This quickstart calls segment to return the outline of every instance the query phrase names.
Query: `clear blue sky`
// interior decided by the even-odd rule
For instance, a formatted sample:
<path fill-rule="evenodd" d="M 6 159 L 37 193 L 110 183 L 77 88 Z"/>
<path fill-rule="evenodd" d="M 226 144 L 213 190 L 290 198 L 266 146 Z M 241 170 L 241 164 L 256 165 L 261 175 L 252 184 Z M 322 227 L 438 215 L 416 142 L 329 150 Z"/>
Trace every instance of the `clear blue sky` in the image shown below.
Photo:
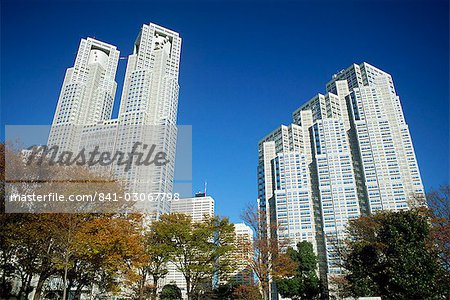
<path fill-rule="evenodd" d="M 193 125 L 193 168 L 194 190 L 202 190 L 205 178 L 208 182 L 208 191 L 216 200 L 216 212 L 237 221 L 242 207 L 256 199 L 257 141 L 281 123 L 290 123 L 292 111 L 319 92 L 324 92 L 326 83 L 334 73 L 356 62 L 366 61 L 392 74 L 409 124 L 424 183 L 427 190 L 449 182 L 449 9 L 447 1 L 351 1 L 291 1 L 287 2 L 233 1 L 210 1 L 196 2 L 178 1 L 152 2 L 90 1 L 68 2 L 27 2 L 3 0 L 1 4 L 1 100 L 2 124 L 51 124 L 65 70 L 73 64 L 80 38 L 91 36 L 117 46 L 123 56 L 130 54 L 141 24 L 154 22 L 179 32 L 183 39 L 180 77 L 179 124 Z M 121 88 L 125 64 L 122 60 L 120 65 L 117 80 Z M 120 89 L 116 96 L 116 111 L 119 97 Z"/>

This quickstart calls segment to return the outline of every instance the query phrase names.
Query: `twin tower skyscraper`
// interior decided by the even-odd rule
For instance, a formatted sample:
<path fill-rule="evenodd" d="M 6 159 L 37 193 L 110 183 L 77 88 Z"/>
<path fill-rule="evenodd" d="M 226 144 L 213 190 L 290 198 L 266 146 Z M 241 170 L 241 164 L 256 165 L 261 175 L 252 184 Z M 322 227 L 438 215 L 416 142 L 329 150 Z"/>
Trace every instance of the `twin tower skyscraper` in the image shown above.
<path fill-rule="evenodd" d="M 275 235 L 279 239 L 286 239 L 294 247 L 298 241 L 310 241 L 318 253 L 320 275 L 325 282 L 330 276 L 342 273 L 338 250 L 339 244 L 345 237 L 349 220 L 382 210 L 398 210 L 409 209 L 413 203 L 423 203 L 424 190 L 409 131 L 391 75 L 367 63 L 352 65 L 336 74 L 326 86 L 326 95 L 318 94 L 292 113 L 293 123 L 287 126 L 282 125 L 259 141 L 258 186 L 258 201 L 260 210 L 265 216 L 265 227 L 268 235 Z"/>
<path fill-rule="evenodd" d="M 178 81 L 181 44 L 181 39 L 178 33 L 151 23 L 143 25 L 134 44 L 134 52 L 128 56 L 128 60 L 118 116 L 113 120 L 112 115 L 117 84 L 115 78 L 120 56 L 116 47 L 92 38 L 82 39 L 79 47 L 74 66 L 67 69 L 54 117 L 48 142 L 48 146 L 57 145 L 60 149 L 76 152 L 81 149 L 90 150 L 99 147 L 98 151 L 130 153 L 137 143 L 150 145 L 154 144 L 157 148 L 154 152 L 161 151 L 165 153 L 167 162 L 164 166 L 152 167 L 134 165 L 131 170 L 126 171 L 123 166 L 112 164 L 108 167 L 119 178 L 125 179 L 132 191 L 150 193 L 172 193 L 174 176 L 174 169 L 177 132 L 176 128 L 179 87 Z M 169 211 L 169 204 L 163 201 L 157 201 L 151 209 L 156 215 Z"/>

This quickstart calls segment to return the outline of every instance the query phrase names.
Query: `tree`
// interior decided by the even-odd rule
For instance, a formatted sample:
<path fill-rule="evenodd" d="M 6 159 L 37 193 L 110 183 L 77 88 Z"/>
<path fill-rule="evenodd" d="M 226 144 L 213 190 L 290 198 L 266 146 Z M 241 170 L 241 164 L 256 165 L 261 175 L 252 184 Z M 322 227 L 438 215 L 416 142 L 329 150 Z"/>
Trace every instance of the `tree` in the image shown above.
<path fill-rule="evenodd" d="M 88 287 L 95 284 L 100 291 L 105 292 L 115 292 L 119 290 L 119 285 L 121 281 L 121 275 L 129 272 L 140 253 L 139 240 L 141 233 L 138 225 L 141 221 L 141 215 L 135 214 L 124 215 L 118 214 L 110 216 L 101 214 L 85 223 L 77 230 L 75 241 L 73 265 L 73 276 L 69 277 L 72 286 L 77 288 L 75 295 L 79 297 L 83 287 Z"/>
<path fill-rule="evenodd" d="M 443 185 L 438 190 L 434 190 L 427 194 L 427 200 L 430 211 L 432 227 L 431 232 L 433 239 L 432 245 L 435 247 L 439 254 L 439 259 L 446 270 L 450 270 L 450 185 Z"/>
<path fill-rule="evenodd" d="M 137 238 L 140 234 L 136 225 L 140 220 L 140 216 L 133 214 L 121 214 L 122 208 L 130 206 L 120 201 L 116 202 L 105 199 L 101 201 L 74 203 L 67 208 L 49 207 L 59 213 L 50 219 L 53 226 L 54 253 L 53 260 L 62 274 L 63 284 L 63 299 L 68 297 L 67 291 L 75 289 L 75 296 L 79 298 L 83 289 L 95 285 L 102 291 L 116 291 L 118 287 L 115 277 L 125 271 L 127 267 L 138 251 Z M 60 181 L 47 183 L 37 191 L 44 194 L 50 190 L 64 196 L 75 195 L 91 196 L 99 192 L 103 194 L 123 194 L 124 188 L 122 184 L 114 179 L 110 174 L 105 174 L 79 167 L 65 167 L 57 172 L 56 178 L 79 178 L 82 182 Z"/>
<path fill-rule="evenodd" d="M 38 276 L 34 299 L 39 299 L 44 281 L 56 271 L 50 257 L 53 243 L 52 237 L 45 221 L 40 219 L 40 215 L 28 214 L 10 214 L 6 213 L 6 198 L 10 193 L 12 188 L 17 193 L 30 193 L 34 191 L 36 185 L 28 179 L 35 179 L 40 175 L 50 173 L 53 169 L 45 165 L 40 168 L 35 168 L 31 167 L 28 171 L 21 156 L 16 148 L 10 145 L 0 144 L 0 174 L 1 178 L 0 195 L 0 201 L 2 210 L 0 216 L 1 229 L 0 238 L 0 255 L 2 279 L 0 291 L 0 297 L 9 298 L 11 290 L 11 282 L 19 277 L 21 283 L 18 295 L 18 298 L 25 297 L 26 299 L 33 288 L 30 286 L 33 276 Z"/>
<path fill-rule="evenodd" d="M 233 295 L 233 299 L 236 300 L 260 300 L 262 299 L 261 294 L 258 287 L 255 285 L 239 285 L 234 288 Z"/>
<path fill-rule="evenodd" d="M 228 267 L 227 254 L 233 250 L 234 226 L 226 219 L 218 217 L 207 217 L 201 222 L 193 222 L 189 216 L 182 214 L 169 214 L 162 215 L 160 220 L 153 223 L 152 227 L 159 236 L 164 237 L 164 241 L 170 248 L 170 250 L 173 254 L 172 262 L 183 275 L 186 281 L 187 293 L 188 299 L 194 299 L 198 298 L 200 286 L 208 282 L 212 285 L 212 278 L 214 273 Z"/>
<path fill-rule="evenodd" d="M 180 289 L 177 285 L 173 284 L 168 284 L 163 287 L 161 292 L 160 295 L 160 300 L 178 300 L 182 298 L 182 294 Z"/>
<path fill-rule="evenodd" d="M 233 284 L 228 283 L 226 284 L 221 284 L 212 290 L 208 295 L 204 295 L 204 297 L 206 296 L 208 300 L 213 299 L 219 299 L 221 300 L 232 299 L 232 296 L 234 288 Z"/>
<path fill-rule="evenodd" d="M 266 213 L 255 206 L 249 205 L 244 211 L 241 217 L 246 224 L 252 228 L 254 233 L 253 242 L 253 254 L 248 263 L 258 279 L 264 300 L 270 299 L 271 286 L 272 278 L 280 278 L 292 276 L 295 270 L 295 265 L 292 259 L 286 253 L 282 253 L 279 249 L 287 249 L 289 239 L 277 240 L 276 235 L 278 224 L 267 224 L 266 217 Z"/>
<path fill-rule="evenodd" d="M 353 296 L 380 296 L 384 299 L 444 299 L 449 289 L 445 277 L 445 271 L 439 261 L 436 253 L 430 249 L 429 244 L 431 237 L 430 232 L 431 228 L 427 217 L 415 210 L 409 211 L 392 212 L 387 211 L 350 221 L 349 232 L 348 252 L 344 256 L 344 265 L 348 273 L 345 278 L 350 287 L 350 291 Z"/>
<path fill-rule="evenodd" d="M 33 276 L 37 276 L 37 284 L 35 288 L 34 299 L 40 299 L 44 284 L 51 276 L 60 276 L 63 280 L 63 295 L 67 298 L 67 291 L 74 290 L 75 296 L 79 297 L 83 288 L 90 287 L 94 284 L 101 290 L 108 291 L 114 291 L 117 285 L 116 278 L 119 274 L 126 272 L 128 264 L 133 260 L 138 250 L 136 244 L 138 232 L 134 228 L 132 214 L 126 217 L 118 215 L 110 216 L 99 214 L 30 214 L 21 216 L 21 222 L 8 221 L 5 228 L 10 228 L 9 233 L 12 237 L 9 241 L 16 251 L 9 256 L 13 273 L 9 276 L 16 274 L 20 277 L 21 285 L 18 297 L 26 297 L 31 290 L 30 282 Z"/>
<path fill-rule="evenodd" d="M 283 297 L 295 300 L 306 299 L 317 299 L 320 295 L 320 282 L 316 274 L 317 266 L 317 258 L 313 250 L 313 245 L 305 240 L 297 244 L 297 250 L 290 247 L 288 248 L 287 253 L 297 266 L 293 277 L 285 278 L 281 278 L 276 281 L 278 291 Z"/>
<path fill-rule="evenodd" d="M 14 233 L 9 227 L 19 226 L 21 218 L 17 218 L 17 215 L 12 215 L 0 214 L 0 226 L 3 230 L 0 230 L 0 269 L 1 273 L 0 292 L 0 298 L 8 299 L 12 296 L 11 294 L 13 286 L 12 285 L 12 279 L 15 270 L 14 263 L 12 259 L 16 251 L 16 247 L 13 242 L 14 240 Z"/>
<path fill-rule="evenodd" d="M 41 288 L 41 281 L 54 271 L 54 267 L 48 257 L 48 247 L 51 246 L 51 240 L 44 222 L 38 224 L 36 215 L 8 214 L 2 214 L 0 218 L 2 225 L 2 230 L 0 234 L 2 263 L 1 267 L 2 275 L 2 296 L 6 298 L 10 291 L 11 283 L 15 277 L 19 279 L 21 284 L 19 291 L 18 298 L 22 297 L 27 297 L 32 288 L 30 285 L 34 275 L 38 275 L 39 279 L 37 291 Z"/>
<path fill-rule="evenodd" d="M 149 292 L 151 299 L 157 299 L 157 289 L 159 280 L 164 277 L 168 273 L 167 264 L 173 255 L 171 251 L 172 249 L 165 241 L 164 236 L 161 236 L 159 231 L 154 230 L 155 223 L 147 227 L 144 224 L 140 227 L 143 233 L 139 239 L 140 247 L 140 254 L 134 265 L 134 271 L 129 278 L 131 277 L 131 281 L 136 287 L 137 299 L 145 299 L 145 291 Z M 147 283 L 151 276 L 152 280 L 152 283 Z"/>
<path fill-rule="evenodd" d="M 120 214 L 120 209 L 124 207 L 124 202 L 68 203 L 45 202 L 19 202 L 10 204 L 9 209 L 16 209 L 27 213 L 9 214 L 2 210 L 0 221 L 3 229 L 0 234 L 0 256 L 2 280 L 1 285 L 1 298 L 10 296 L 10 282 L 19 277 L 21 283 L 18 298 L 27 298 L 31 289 L 31 279 L 37 276 L 37 284 L 35 288 L 34 300 L 40 299 L 44 284 L 49 277 L 60 275 L 63 280 L 63 295 L 65 300 L 68 295 L 67 290 L 75 288 L 77 297 L 85 286 L 95 284 L 102 290 L 114 290 L 116 286 L 116 277 L 126 271 L 128 265 L 135 257 L 136 226 L 133 215 L 124 216 Z M 63 167 L 45 162 L 41 165 L 26 165 L 20 152 L 12 148 L 5 148 L 2 144 L 0 162 L 2 184 L 1 189 L 1 208 L 6 209 L 5 201 L 7 196 L 13 193 L 43 195 L 54 193 L 61 195 L 88 195 L 98 191 L 100 181 L 101 192 L 123 192 L 123 186 L 108 174 L 104 174 L 80 167 Z M 71 178 L 83 180 L 76 183 L 70 182 Z"/>

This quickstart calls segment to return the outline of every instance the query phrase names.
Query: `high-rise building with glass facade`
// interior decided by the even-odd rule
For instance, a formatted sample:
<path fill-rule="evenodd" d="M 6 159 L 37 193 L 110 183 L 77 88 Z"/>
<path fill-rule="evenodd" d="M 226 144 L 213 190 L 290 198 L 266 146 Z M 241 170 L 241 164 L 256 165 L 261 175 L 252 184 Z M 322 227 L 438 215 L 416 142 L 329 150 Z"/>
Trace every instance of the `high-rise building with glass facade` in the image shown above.
<path fill-rule="evenodd" d="M 266 216 L 263 228 L 268 235 L 276 234 L 278 239 L 288 239 L 293 247 L 300 240 L 311 241 L 319 257 L 319 271 L 323 281 L 328 282 L 329 276 L 342 273 L 337 248 L 346 235 L 345 231 L 348 221 L 361 215 L 383 210 L 400 210 L 408 208 L 425 197 L 422 182 L 409 131 L 403 113 L 399 97 L 396 93 L 391 75 L 366 63 L 354 64 L 345 70 L 338 72 L 326 86 L 327 93 L 317 95 L 293 112 L 293 124 L 287 126 L 283 125 L 261 139 L 258 146 L 258 201 L 261 213 Z"/>

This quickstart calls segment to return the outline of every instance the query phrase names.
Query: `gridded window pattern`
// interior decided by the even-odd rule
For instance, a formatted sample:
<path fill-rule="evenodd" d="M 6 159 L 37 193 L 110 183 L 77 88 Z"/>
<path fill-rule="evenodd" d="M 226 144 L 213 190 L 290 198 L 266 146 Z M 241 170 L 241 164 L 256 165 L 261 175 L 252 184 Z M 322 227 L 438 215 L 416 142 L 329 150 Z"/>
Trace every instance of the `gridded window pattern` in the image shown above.
<path fill-rule="evenodd" d="M 318 183 L 319 189 L 323 231 L 325 238 L 326 255 L 328 267 L 328 273 L 335 274 L 341 272 L 340 263 L 337 256 L 336 243 L 346 238 L 345 231 L 349 220 L 360 217 L 360 208 L 357 193 L 356 182 L 352 166 L 351 154 L 349 145 L 343 122 L 338 119 L 324 119 L 315 123 L 313 127 L 316 164 L 316 168 L 318 176 Z"/>
<path fill-rule="evenodd" d="M 57 145 L 76 152 L 84 147 L 91 148 L 97 145 L 102 149 L 112 151 L 129 152 L 136 141 L 150 145 L 156 144 L 159 151 L 164 151 L 167 155 L 168 163 L 158 168 L 145 168 L 134 165 L 126 172 L 117 165 L 113 171 L 118 177 L 127 181 L 128 188 L 134 192 L 157 193 L 171 193 L 173 188 L 174 169 L 177 132 L 176 126 L 179 88 L 178 79 L 181 44 L 179 34 L 163 27 L 151 23 L 143 25 L 134 46 L 133 54 L 129 55 L 118 118 L 114 120 L 111 119 L 116 88 L 115 75 L 119 58 L 119 52 L 116 47 L 90 38 L 81 40 L 74 66 L 67 70 L 57 107 L 48 143 L 50 145 Z M 168 211 L 168 203 L 156 203 L 154 209 L 157 215 Z"/>
<path fill-rule="evenodd" d="M 399 97 L 396 92 L 391 75 L 367 63 L 352 65 L 334 75 L 326 86 L 326 95 L 318 94 L 295 110 L 292 116 L 294 125 L 281 126 L 260 140 L 258 147 L 258 198 L 260 206 L 268 216 L 267 220 L 277 220 L 283 230 L 278 233 L 282 237 L 291 237 L 291 230 L 301 229 L 303 215 L 290 214 L 289 203 L 299 203 L 306 205 L 308 194 L 312 198 L 314 217 L 311 222 L 316 228 L 316 238 L 321 276 L 342 272 L 337 255 L 336 246 L 345 236 L 345 228 L 349 220 L 358 217 L 362 211 L 369 213 L 381 210 L 400 210 L 409 208 L 410 203 L 425 197 L 419 169 L 408 126 L 405 120 Z M 301 161 L 297 167 L 297 159 L 291 160 L 290 154 L 295 152 L 304 159 L 307 166 L 309 191 L 305 191 L 301 175 L 287 166 L 293 164 L 295 171 L 303 169 Z M 291 228 L 291 219 L 296 221 Z M 288 164 L 283 160 L 290 160 Z M 305 216 L 311 215 L 304 212 Z"/>
<path fill-rule="evenodd" d="M 310 177 L 306 155 L 298 152 L 279 153 L 273 161 L 273 168 L 275 171 L 275 202 L 276 220 L 278 225 L 277 230 L 277 239 L 289 241 L 290 246 L 294 247 L 298 242 L 306 240 L 315 245 L 315 231 L 313 205 L 310 186 Z"/>

